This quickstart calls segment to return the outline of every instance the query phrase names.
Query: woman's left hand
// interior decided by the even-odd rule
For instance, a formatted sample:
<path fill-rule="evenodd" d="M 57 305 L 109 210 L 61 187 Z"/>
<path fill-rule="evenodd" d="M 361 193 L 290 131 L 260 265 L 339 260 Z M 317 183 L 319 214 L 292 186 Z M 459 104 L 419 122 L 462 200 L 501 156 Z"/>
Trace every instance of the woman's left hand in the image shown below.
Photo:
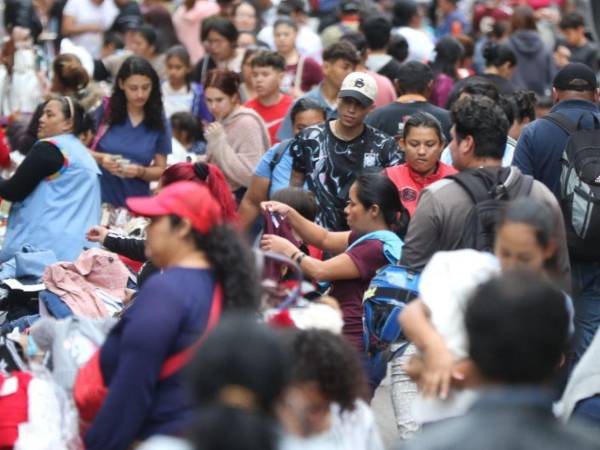
<path fill-rule="evenodd" d="M 135 164 L 127 164 L 129 165 L 122 166 L 120 170 L 120 175 L 124 178 L 139 178 L 142 171 L 143 166 Z"/>
<path fill-rule="evenodd" d="M 261 249 L 266 251 L 270 251 L 281 254 L 290 258 L 292 257 L 294 253 L 298 252 L 298 248 L 288 240 L 282 237 L 276 235 L 268 234 L 264 234 L 261 240 Z"/>
<path fill-rule="evenodd" d="M 222 133 L 224 133 L 224 129 L 221 123 L 215 121 L 206 126 L 204 133 L 206 139 L 214 138 L 216 136 Z"/>

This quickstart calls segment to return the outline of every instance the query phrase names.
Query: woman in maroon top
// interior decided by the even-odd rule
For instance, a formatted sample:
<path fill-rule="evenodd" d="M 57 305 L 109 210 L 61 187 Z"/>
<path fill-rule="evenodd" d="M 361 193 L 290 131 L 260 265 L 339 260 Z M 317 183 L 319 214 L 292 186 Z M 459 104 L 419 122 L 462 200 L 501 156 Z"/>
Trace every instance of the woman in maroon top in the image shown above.
<path fill-rule="evenodd" d="M 378 174 L 359 176 L 351 188 L 349 194 L 349 201 L 345 211 L 350 232 L 331 232 L 302 217 L 297 211 L 282 203 L 271 201 L 262 203 L 263 208 L 287 218 L 292 227 L 305 243 L 319 248 L 332 255 L 330 259 L 323 261 L 311 257 L 298 250 L 290 241 L 276 235 L 264 235 L 261 242 L 262 249 L 279 253 L 291 258 L 299 264 L 304 273 L 315 280 L 331 282 L 328 294 L 338 300 L 342 309 L 344 321 L 343 333 L 361 353 L 365 352 L 363 341 L 362 312 L 362 302 L 363 294 L 378 269 L 382 266 L 399 261 L 402 243 L 398 236 L 389 230 L 401 206 L 397 194 L 396 188 L 388 178 Z"/>

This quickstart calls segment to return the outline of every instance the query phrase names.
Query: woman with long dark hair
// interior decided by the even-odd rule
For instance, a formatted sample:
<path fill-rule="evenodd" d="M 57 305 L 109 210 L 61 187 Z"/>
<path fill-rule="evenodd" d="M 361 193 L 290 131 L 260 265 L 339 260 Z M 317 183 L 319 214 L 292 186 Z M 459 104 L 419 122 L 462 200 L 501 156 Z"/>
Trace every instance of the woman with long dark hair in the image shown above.
<path fill-rule="evenodd" d="M 163 271 L 151 277 L 140 290 L 135 301 L 112 330 L 92 362 L 87 364 L 78 374 L 75 389 L 81 412 L 85 404 L 78 395 L 78 383 L 89 383 L 89 369 L 98 372 L 106 391 L 98 409 L 88 409 L 84 419 L 91 420 L 91 425 L 84 438 L 86 450 L 121 450 L 157 434 L 180 435 L 193 423 L 193 402 L 186 389 L 181 369 L 189 360 L 203 336 L 218 321 L 221 309 L 254 311 L 258 308 L 259 295 L 252 254 L 229 225 L 224 224 L 222 209 L 207 187 L 195 182 L 182 181 L 167 186 L 157 196 L 128 198 L 127 204 L 133 213 L 152 219 L 147 229 L 146 256 Z"/>
<path fill-rule="evenodd" d="M 171 136 L 164 113 L 159 79 L 157 74 L 148 61 L 139 57 L 133 56 L 126 59 L 119 70 L 112 95 L 107 105 L 100 109 L 97 137 L 93 145 L 94 157 L 102 169 L 102 201 L 116 207 L 123 207 L 128 196 L 150 196 L 149 182 L 159 180 L 166 166 L 166 155 L 171 153 Z"/>
<path fill-rule="evenodd" d="M 457 70 L 464 53 L 464 49 L 461 43 L 453 37 L 447 36 L 439 40 L 435 47 L 435 58 L 431 65 L 434 75 L 434 81 L 430 98 L 431 103 L 443 108 L 446 106 L 448 97 L 457 79 Z"/>
<path fill-rule="evenodd" d="M 296 246 L 286 239 L 273 235 L 264 235 L 260 246 L 265 250 L 273 251 L 289 257 L 297 262 L 305 274 L 317 281 L 331 282 L 329 295 L 337 299 L 342 309 L 345 324 L 343 331 L 344 336 L 352 342 L 359 352 L 364 353 L 362 317 L 362 302 L 363 294 L 378 269 L 382 266 L 399 261 L 402 242 L 398 236 L 389 229 L 395 224 L 397 214 L 401 207 L 396 187 L 390 179 L 380 174 L 360 175 L 350 188 L 348 204 L 345 211 L 350 232 L 331 232 L 305 219 L 296 211 L 285 204 L 271 201 L 261 204 L 266 211 L 285 217 L 304 243 L 314 246 L 335 256 L 325 261 L 313 258 L 298 250 Z"/>

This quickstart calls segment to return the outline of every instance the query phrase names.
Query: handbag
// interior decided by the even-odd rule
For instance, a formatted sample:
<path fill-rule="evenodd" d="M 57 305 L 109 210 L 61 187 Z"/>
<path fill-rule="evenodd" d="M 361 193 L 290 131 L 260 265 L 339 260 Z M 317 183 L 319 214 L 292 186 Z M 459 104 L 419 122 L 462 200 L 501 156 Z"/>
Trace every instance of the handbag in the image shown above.
<path fill-rule="evenodd" d="M 73 389 L 73 397 L 80 416 L 80 430 L 83 435 L 100 410 L 108 393 L 108 388 L 105 383 L 100 364 L 100 349 L 98 349 L 90 359 L 78 370 Z M 166 359 L 159 374 L 159 381 L 168 378 L 187 364 L 210 332 L 216 325 L 221 315 L 222 303 L 222 288 L 220 284 L 215 284 L 211 307 L 206 328 L 199 338 L 190 346 Z"/>

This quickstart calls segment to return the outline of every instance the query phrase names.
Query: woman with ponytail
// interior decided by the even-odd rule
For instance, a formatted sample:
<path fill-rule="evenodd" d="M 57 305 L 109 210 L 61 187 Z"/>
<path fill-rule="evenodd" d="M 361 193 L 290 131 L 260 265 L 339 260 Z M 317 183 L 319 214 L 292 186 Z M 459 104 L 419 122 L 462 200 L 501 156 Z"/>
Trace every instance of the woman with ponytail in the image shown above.
<path fill-rule="evenodd" d="M 302 217 L 296 210 L 282 203 L 271 201 L 262 203 L 263 209 L 286 218 L 294 230 L 306 244 L 314 246 L 333 255 L 330 259 L 323 261 L 311 257 L 298 250 L 290 241 L 276 235 L 264 235 L 261 242 L 263 250 L 273 251 L 284 255 L 296 261 L 306 275 L 318 281 L 331 281 L 329 295 L 337 299 L 342 309 L 344 321 L 343 335 L 355 345 L 359 352 L 364 353 L 362 314 L 362 302 L 363 294 L 378 269 L 385 265 L 398 263 L 403 242 L 390 228 L 396 225 L 397 215 L 401 208 L 400 200 L 394 183 L 388 178 L 380 174 L 360 175 L 350 188 L 348 205 L 344 208 L 350 232 L 331 232 Z"/>
<path fill-rule="evenodd" d="M 193 404 L 185 388 L 181 369 L 189 361 L 198 345 L 219 319 L 221 309 L 254 311 L 258 305 L 258 284 L 255 279 L 252 254 L 241 242 L 234 230 L 224 223 L 222 209 L 207 187 L 197 182 L 182 181 L 166 186 L 156 197 L 135 197 L 126 199 L 131 212 L 152 219 L 147 229 L 146 256 L 163 271 L 146 280 L 135 301 L 111 331 L 96 356 L 79 371 L 74 391 L 82 419 L 92 423 L 84 437 L 86 450 L 120 450 L 158 434 L 177 435 L 189 428 L 193 418 Z M 91 379 L 100 380 L 102 395 L 94 397 L 93 406 L 78 386 L 85 385 Z"/>

